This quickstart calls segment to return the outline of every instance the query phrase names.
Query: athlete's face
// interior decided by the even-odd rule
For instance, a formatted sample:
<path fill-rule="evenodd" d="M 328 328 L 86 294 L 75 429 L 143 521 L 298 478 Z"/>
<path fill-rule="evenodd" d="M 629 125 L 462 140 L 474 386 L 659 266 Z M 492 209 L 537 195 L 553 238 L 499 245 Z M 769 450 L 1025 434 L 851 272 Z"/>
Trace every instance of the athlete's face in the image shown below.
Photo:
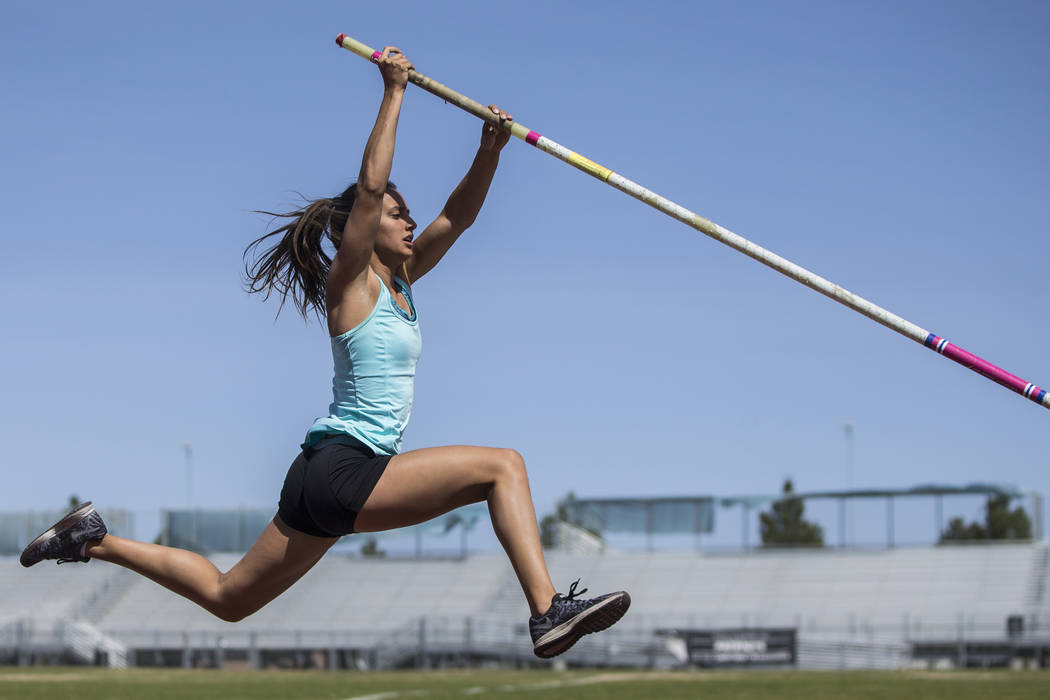
<path fill-rule="evenodd" d="M 412 255 L 413 234 L 416 224 L 409 214 L 408 208 L 400 194 L 393 194 L 388 191 L 384 196 L 379 227 L 376 235 L 375 246 L 376 253 L 389 254 L 406 259 Z"/>

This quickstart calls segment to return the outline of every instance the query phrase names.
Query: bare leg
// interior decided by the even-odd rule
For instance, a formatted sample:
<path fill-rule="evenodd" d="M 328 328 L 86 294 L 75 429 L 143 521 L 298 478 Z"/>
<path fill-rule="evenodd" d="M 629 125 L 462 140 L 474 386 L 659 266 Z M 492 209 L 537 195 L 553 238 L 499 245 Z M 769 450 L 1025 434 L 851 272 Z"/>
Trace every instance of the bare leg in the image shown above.
<path fill-rule="evenodd" d="M 282 593 L 308 571 L 338 539 L 316 537 L 293 530 L 275 516 L 249 551 L 228 573 L 222 573 L 207 559 L 190 551 L 124 539 L 107 534 L 100 542 L 86 548 L 88 556 L 124 566 L 193 601 L 223 620 L 236 622 L 255 612 Z"/>
<path fill-rule="evenodd" d="M 494 529 L 509 558 L 524 592 L 532 614 L 537 615 L 546 611 L 555 593 L 543 556 L 536 518 L 523 459 L 513 450 L 478 447 L 454 446 L 422 449 L 394 456 L 355 521 L 355 530 L 359 532 L 379 531 L 416 524 L 471 503 L 487 501 Z"/>

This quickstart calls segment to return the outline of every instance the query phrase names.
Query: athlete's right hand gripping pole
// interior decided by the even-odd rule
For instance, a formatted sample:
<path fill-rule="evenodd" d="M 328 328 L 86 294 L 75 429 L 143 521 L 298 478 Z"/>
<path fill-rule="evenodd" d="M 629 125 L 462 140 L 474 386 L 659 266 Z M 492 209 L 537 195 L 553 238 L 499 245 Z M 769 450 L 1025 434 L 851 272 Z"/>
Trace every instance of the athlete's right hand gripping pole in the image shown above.
<path fill-rule="evenodd" d="M 1043 406 L 1050 409 L 1050 392 L 1030 383 L 861 297 L 800 266 L 592 161 L 529 129 L 516 121 L 508 125 L 501 123 L 498 116 L 479 103 L 413 70 L 408 77 L 410 82 L 491 124 L 508 131 L 513 135 L 674 218 L 848 307 Z M 341 33 L 335 40 L 338 45 L 370 61 L 376 62 L 382 53 Z"/>

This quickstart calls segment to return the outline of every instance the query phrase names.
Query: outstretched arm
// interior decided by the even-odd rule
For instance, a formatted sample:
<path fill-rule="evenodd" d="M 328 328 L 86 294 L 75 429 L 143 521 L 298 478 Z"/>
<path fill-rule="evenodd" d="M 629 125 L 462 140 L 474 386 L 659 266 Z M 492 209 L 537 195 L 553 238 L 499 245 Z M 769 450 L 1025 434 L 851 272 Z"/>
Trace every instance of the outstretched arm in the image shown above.
<path fill-rule="evenodd" d="M 412 257 L 406 263 L 409 282 L 415 282 L 436 265 L 464 231 L 473 224 L 484 202 L 499 160 L 499 154 L 510 138 L 509 132 L 497 128 L 490 124 L 484 123 L 480 146 L 469 171 L 450 196 L 440 215 L 414 240 Z M 506 123 L 513 121 L 512 115 L 489 104 L 490 109 L 500 116 L 501 122 Z"/>

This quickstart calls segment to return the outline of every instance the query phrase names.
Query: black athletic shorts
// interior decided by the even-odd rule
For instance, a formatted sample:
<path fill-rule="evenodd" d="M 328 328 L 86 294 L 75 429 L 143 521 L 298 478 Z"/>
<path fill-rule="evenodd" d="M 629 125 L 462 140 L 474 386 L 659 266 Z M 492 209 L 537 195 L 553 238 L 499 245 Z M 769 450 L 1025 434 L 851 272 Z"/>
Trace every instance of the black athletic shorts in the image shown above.
<path fill-rule="evenodd" d="M 293 462 L 287 474 L 280 496 L 278 514 L 283 522 L 297 531 L 320 537 L 335 537 L 353 533 L 355 520 L 383 473 L 391 455 L 376 455 L 362 445 L 326 440 L 311 448 L 305 448 Z"/>

